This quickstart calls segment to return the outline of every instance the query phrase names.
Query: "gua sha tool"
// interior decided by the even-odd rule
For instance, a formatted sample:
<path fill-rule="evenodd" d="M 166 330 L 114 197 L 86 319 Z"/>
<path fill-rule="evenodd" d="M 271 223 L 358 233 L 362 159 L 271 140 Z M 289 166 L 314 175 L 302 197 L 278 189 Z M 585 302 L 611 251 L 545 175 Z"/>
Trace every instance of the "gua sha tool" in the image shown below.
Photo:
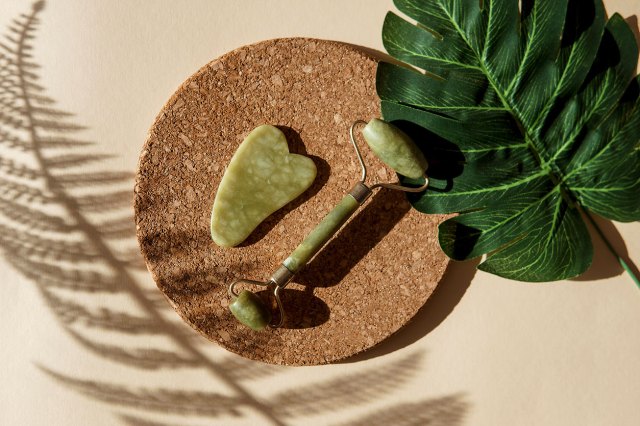
<path fill-rule="evenodd" d="M 280 297 L 281 292 L 291 280 L 297 272 L 301 270 L 369 197 L 376 188 L 384 188 L 409 192 L 421 192 L 427 189 L 429 181 L 425 171 L 428 165 L 422 153 L 410 138 L 398 128 L 382 120 L 373 118 L 369 123 L 359 120 L 354 122 L 350 129 L 350 138 L 362 170 L 361 178 L 344 197 L 307 236 L 266 282 L 244 279 L 239 279 L 231 283 L 228 290 L 232 300 L 229 306 L 230 311 L 240 322 L 256 331 L 263 329 L 268 325 L 275 328 L 282 326 L 285 319 L 285 310 Z M 365 124 L 362 133 L 369 147 L 378 158 L 401 175 L 415 179 L 424 178 L 424 184 L 419 187 L 409 187 L 391 183 L 375 183 L 370 186 L 366 184 L 367 169 L 354 136 L 355 126 Z M 275 321 L 270 308 L 260 297 L 246 289 L 238 293 L 236 287 L 241 284 L 265 286 L 271 290 L 279 312 Z"/>
<path fill-rule="evenodd" d="M 311 159 L 302 155 L 290 153 L 284 133 L 274 126 L 262 125 L 252 130 L 237 149 L 229 164 L 217 191 L 211 214 L 211 236 L 215 243 L 223 247 L 233 247 L 243 242 L 265 218 L 297 197 L 310 187 L 316 177 L 317 171 L 315 164 Z"/>

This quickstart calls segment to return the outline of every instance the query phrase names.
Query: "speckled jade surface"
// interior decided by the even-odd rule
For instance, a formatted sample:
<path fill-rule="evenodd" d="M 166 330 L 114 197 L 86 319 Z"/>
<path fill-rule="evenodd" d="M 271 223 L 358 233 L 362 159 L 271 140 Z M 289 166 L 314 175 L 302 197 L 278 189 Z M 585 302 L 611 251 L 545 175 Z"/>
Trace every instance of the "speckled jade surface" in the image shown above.
<path fill-rule="evenodd" d="M 367 143 L 371 149 L 381 160 L 400 174 L 410 178 L 418 178 L 422 177 L 428 165 L 424 155 L 411 139 L 406 134 L 396 127 L 382 120 L 373 118 L 367 125 L 362 132 Z"/>
<path fill-rule="evenodd" d="M 302 155 L 290 153 L 285 135 L 276 127 L 269 125 L 261 125 L 249 133 L 233 156 L 221 181 L 216 194 L 211 215 L 211 236 L 215 243 L 224 247 L 233 247 L 243 242 L 265 218 L 303 193 L 313 182 L 317 173 L 315 164 L 311 159 Z"/>

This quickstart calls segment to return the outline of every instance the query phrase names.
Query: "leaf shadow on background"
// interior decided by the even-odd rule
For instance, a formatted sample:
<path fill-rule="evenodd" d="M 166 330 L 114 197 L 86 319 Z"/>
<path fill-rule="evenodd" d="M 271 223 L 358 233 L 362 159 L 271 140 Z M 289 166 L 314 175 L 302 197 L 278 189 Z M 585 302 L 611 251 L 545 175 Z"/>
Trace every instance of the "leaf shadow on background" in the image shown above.
<path fill-rule="evenodd" d="M 605 243 L 595 230 L 589 221 L 585 220 L 590 233 L 594 251 L 593 261 L 589 269 L 583 274 L 571 280 L 576 281 L 591 281 L 609 278 L 623 274 L 624 270 L 616 258 L 611 253 L 608 249 Z M 638 268 L 630 259 L 626 245 L 623 238 L 616 228 L 613 222 L 593 214 L 592 216 L 596 223 L 618 255 L 627 263 L 636 276 L 640 276 Z"/>
<path fill-rule="evenodd" d="M 92 399 L 106 403 L 123 424 L 142 425 L 168 425 L 167 415 L 199 416 L 207 420 L 244 416 L 248 409 L 268 424 L 283 425 L 295 420 L 357 406 L 369 409 L 379 403 L 379 395 L 393 392 L 416 375 L 423 354 L 415 353 L 375 368 L 367 368 L 301 386 L 292 386 L 273 395 L 255 395 L 253 381 L 284 372 L 284 368 L 246 360 L 228 353 L 215 361 L 198 346 L 207 343 L 181 322 L 165 319 L 165 313 L 172 310 L 157 290 L 137 279 L 134 274 L 147 271 L 136 247 L 134 224 L 130 209 L 132 174 L 99 169 L 106 157 L 83 151 L 94 144 L 71 136 L 84 128 L 69 121 L 72 115 L 58 109 L 38 81 L 37 70 L 41 67 L 33 59 L 33 42 L 45 1 L 37 1 L 29 13 L 20 15 L 9 27 L 9 34 L 0 44 L 0 150 L 0 251 L 14 269 L 33 282 L 60 325 L 76 343 L 99 359 L 111 361 L 104 367 L 131 368 L 147 372 L 180 370 L 162 387 L 136 386 L 130 376 L 127 383 L 73 377 L 45 365 L 37 366 L 58 383 Z M 389 406 L 387 412 L 413 413 L 426 423 L 459 425 L 469 408 L 462 394 Z M 187 370 L 210 376 L 213 383 L 221 383 L 228 393 L 181 389 L 178 377 Z M 138 336 L 160 337 L 172 345 L 141 343 Z M 119 336 L 110 343 L 96 335 Z M 366 418 L 355 418 L 349 424 L 369 423 Z M 123 296 L 135 309 L 122 304 Z M 113 303 L 112 295 L 121 297 Z"/>
<path fill-rule="evenodd" d="M 636 41 L 640 46 L 640 29 L 637 15 L 633 15 L 626 18 L 625 19 L 625 20 L 634 34 L 636 39 Z"/>
<path fill-rule="evenodd" d="M 467 406 L 462 400 L 459 394 L 417 403 L 408 403 L 400 404 L 394 407 L 385 408 L 365 417 L 358 421 L 343 423 L 339 426 L 358 426 L 381 425 L 408 426 L 420 425 L 439 426 L 454 426 L 462 424 Z"/>

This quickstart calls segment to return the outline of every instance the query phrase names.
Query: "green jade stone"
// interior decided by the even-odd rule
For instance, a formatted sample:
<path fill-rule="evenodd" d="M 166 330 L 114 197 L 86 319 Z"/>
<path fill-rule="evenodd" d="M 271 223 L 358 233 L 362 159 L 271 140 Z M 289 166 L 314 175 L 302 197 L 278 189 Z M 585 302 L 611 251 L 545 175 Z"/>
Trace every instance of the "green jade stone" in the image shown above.
<path fill-rule="evenodd" d="M 428 166 L 427 161 L 421 151 L 409 137 L 399 129 L 391 124 L 379 119 L 373 118 L 365 127 L 362 132 L 367 143 L 376 156 L 386 164 L 400 174 L 407 177 L 416 179 L 423 176 Z"/>
<path fill-rule="evenodd" d="M 282 264 L 293 273 L 297 272 L 308 263 L 311 259 L 324 245 L 340 228 L 353 213 L 357 210 L 360 205 L 353 196 L 347 194 L 336 206 L 310 233 L 304 240 Z"/>
<path fill-rule="evenodd" d="M 271 321 L 271 314 L 269 310 L 257 295 L 247 290 L 243 290 L 229 305 L 229 309 L 238 321 L 256 331 L 264 329 Z"/>
<path fill-rule="evenodd" d="M 269 125 L 263 125 L 254 129 L 242 142 L 233 156 L 221 181 L 214 202 L 211 217 L 211 235 L 214 242 L 222 247 L 233 247 L 244 241 L 259 224 L 271 214 L 302 194 L 313 183 L 317 172 L 315 164 L 310 158 L 289 152 L 285 135 L 276 127 Z"/>

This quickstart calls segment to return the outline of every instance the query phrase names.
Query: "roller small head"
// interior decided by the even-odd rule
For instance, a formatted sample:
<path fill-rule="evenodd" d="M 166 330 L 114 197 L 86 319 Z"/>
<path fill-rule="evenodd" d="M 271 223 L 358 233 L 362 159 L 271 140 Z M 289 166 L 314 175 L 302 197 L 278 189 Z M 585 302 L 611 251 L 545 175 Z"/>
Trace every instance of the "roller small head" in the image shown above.
<path fill-rule="evenodd" d="M 256 331 L 262 330 L 263 329 L 270 324 L 272 318 L 271 311 L 257 295 L 247 290 L 243 290 L 232 301 L 229 306 L 229 309 L 238 321 Z"/>

